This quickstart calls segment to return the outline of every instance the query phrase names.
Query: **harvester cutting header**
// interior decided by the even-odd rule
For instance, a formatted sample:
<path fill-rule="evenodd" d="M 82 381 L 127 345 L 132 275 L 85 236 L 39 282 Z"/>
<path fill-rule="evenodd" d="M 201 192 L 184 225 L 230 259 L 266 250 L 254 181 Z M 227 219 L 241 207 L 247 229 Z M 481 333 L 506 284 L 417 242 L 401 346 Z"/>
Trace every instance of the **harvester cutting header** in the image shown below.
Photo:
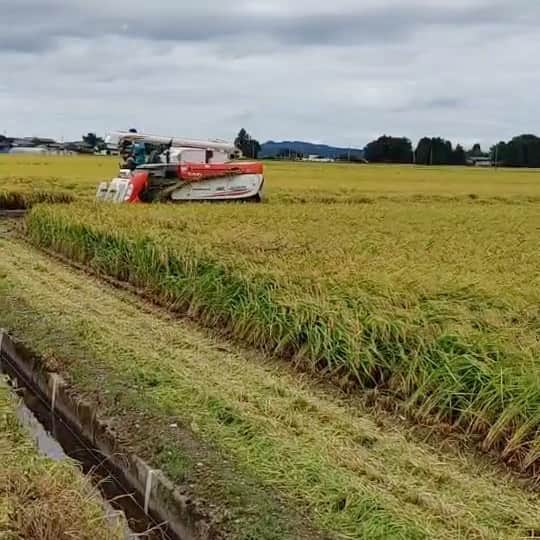
<path fill-rule="evenodd" d="M 215 140 L 196 140 L 164 137 L 128 132 L 114 132 L 107 137 L 107 144 L 118 149 L 123 161 L 119 175 L 111 181 L 100 183 L 97 194 L 98 200 L 122 203 L 165 201 L 179 202 L 184 201 L 206 201 L 242 200 L 261 201 L 264 180 L 262 163 L 239 161 L 241 154 L 232 143 Z"/>

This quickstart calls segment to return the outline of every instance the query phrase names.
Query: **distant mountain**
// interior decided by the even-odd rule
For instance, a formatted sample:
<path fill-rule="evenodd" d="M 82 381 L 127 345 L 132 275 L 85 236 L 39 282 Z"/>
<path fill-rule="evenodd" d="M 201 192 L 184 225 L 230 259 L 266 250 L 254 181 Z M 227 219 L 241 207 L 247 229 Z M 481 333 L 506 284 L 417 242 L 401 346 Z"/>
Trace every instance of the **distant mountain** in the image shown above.
<path fill-rule="evenodd" d="M 261 145 L 261 151 L 258 156 L 262 158 L 269 157 L 276 157 L 282 151 L 290 151 L 297 154 L 301 152 L 304 156 L 315 155 L 325 158 L 336 158 L 344 154 L 351 153 L 351 156 L 358 157 L 363 157 L 364 152 L 363 149 L 351 148 L 343 148 L 320 144 L 316 144 L 302 141 L 283 141 L 281 142 L 269 141 Z"/>

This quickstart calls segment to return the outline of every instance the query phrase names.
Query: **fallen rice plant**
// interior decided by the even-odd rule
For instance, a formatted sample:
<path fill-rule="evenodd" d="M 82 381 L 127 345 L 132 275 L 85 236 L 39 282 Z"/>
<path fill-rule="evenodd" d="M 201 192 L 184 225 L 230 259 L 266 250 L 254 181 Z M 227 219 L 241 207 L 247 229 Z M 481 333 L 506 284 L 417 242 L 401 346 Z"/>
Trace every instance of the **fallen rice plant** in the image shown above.
<path fill-rule="evenodd" d="M 28 220 L 28 237 L 38 246 L 53 249 L 95 270 L 142 287 L 171 308 L 189 314 L 210 326 L 220 326 L 239 339 L 363 388 L 380 388 L 405 401 L 409 409 L 417 418 L 451 421 L 459 428 L 485 436 L 484 448 L 497 450 L 534 474 L 540 462 L 540 371 L 538 367 L 538 310 L 530 303 L 536 293 L 530 271 L 536 260 L 523 260 L 521 271 L 510 273 L 514 281 L 504 293 L 496 277 L 485 270 L 479 285 L 466 273 L 479 264 L 478 275 L 487 255 L 476 251 L 479 236 L 459 237 L 460 228 L 470 233 L 470 224 L 460 222 L 469 211 L 452 217 L 445 207 L 443 229 L 452 231 L 452 238 L 437 248 L 433 238 L 417 232 L 421 226 L 431 223 L 424 207 L 407 209 L 408 222 L 401 213 L 398 236 L 393 236 L 379 223 L 392 224 L 397 214 L 377 205 L 369 216 L 358 216 L 351 207 L 323 205 L 255 208 L 234 207 L 162 208 L 115 208 L 80 205 L 69 209 L 41 207 L 34 210 Z M 500 208 L 477 213 L 487 227 L 494 226 L 493 239 L 503 253 L 498 272 L 504 274 L 503 264 L 514 264 L 505 250 L 527 253 L 528 232 L 511 225 L 508 234 L 500 220 Z M 458 248 L 453 257 L 446 261 L 452 243 Z M 377 261 L 369 268 L 370 257 Z"/>
<path fill-rule="evenodd" d="M 0 191 L 0 210 L 25 210 L 30 208 L 37 204 L 42 203 L 58 204 L 61 203 L 66 204 L 74 201 L 74 197 L 68 193 L 58 192 L 43 192 L 39 191 L 35 192 L 15 191 Z"/>

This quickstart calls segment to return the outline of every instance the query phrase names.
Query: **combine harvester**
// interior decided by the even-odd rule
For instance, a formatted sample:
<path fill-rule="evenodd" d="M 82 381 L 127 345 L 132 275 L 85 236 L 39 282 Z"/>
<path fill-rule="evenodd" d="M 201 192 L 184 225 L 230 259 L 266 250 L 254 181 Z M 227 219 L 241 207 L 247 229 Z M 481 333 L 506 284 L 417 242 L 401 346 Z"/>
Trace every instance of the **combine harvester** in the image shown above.
<path fill-rule="evenodd" d="M 118 177 L 109 182 L 103 182 L 98 186 L 97 200 L 119 203 L 205 201 L 261 201 L 264 181 L 263 167 L 261 163 L 254 162 L 234 161 L 241 155 L 234 145 L 223 141 L 205 141 L 162 137 L 129 132 L 115 132 L 107 138 L 108 147 L 116 147 L 126 160 L 121 169 Z"/>

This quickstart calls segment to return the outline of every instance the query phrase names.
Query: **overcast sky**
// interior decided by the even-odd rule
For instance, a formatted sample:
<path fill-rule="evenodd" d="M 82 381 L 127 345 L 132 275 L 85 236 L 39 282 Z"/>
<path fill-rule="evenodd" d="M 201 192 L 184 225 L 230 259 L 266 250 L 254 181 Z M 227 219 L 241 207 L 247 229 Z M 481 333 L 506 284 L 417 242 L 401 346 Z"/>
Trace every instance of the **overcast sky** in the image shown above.
<path fill-rule="evenodd" d="M 422 135 L 439 135 L 468 145 L 478 140 L 486 144 L 524 132 L 540 132 L 540 0 L 529 0 L 198 0 L 194 3 L 183 0 L 0 0 L 0 133 L 77 138 L 84 132 L 131 128 L 167 135 L 232 138 L 241 126 L 261 140 L 300 139 L 359 147 L 382 133 L 411 137 L 415 142 Z"/>

